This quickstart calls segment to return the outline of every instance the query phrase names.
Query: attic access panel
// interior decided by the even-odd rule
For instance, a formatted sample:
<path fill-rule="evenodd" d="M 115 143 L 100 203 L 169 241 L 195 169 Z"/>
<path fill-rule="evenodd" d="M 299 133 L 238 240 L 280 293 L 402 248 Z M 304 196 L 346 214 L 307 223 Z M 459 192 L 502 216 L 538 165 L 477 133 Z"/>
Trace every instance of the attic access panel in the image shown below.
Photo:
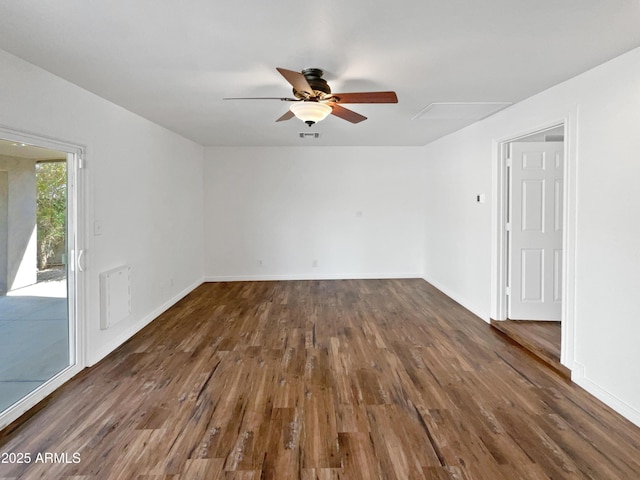
<path fill-rule="evenodd" d="M 416 120 L 455 120 L 478 121 L 496 113 L 501 110 L 511 105 L 511 102 L 440 102 L 430 104 L 418 113 L 413 119 Z"/>

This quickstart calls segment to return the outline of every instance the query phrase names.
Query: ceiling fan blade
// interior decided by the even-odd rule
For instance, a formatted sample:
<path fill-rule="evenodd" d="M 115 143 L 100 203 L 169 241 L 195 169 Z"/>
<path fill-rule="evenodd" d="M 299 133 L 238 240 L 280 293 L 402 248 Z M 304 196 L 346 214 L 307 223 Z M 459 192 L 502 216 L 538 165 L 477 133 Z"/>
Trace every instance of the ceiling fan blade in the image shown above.
<path fill-rule="evenodd" d="M 287 110 L 283 115 L 276 120 L 276 122 L 279 122 L 288 120 L 294 117 L 295 116 L 293 112 L 291 110 Z"/>
<path fill-rule="evenodd" d="M 381 92 L 365 92 L 343 93 L 331 94 L 337 103 L 398 103 L 398 101 L 396 93 L 392 91 L 385 91 Z"/>
<path fill-rule="evenodd" d="M 294 98 L 280 97 L 226 97 L 228 98 L 223 98 L 223 100 L 270 100 L 291 101 L 298 101 L 300 100 Z"/>
<path fill-rule="evenodd" d="M 311 97 L 315 96 L 313 90 L 309 84 L 307 80 L 302 73 L 289 70 L 277 67 L 277 71 L 290 83 L 297 92 L 307 92 Z"/>
<path fill-rule="evenodd" d="M 339 117 L 352 123 L 358 123 L 367 119 L 368 118 L 351 110 L 345 108 L 335 103 L 331 102 L 327 104 L 332 107 L 332 114 Z"/>

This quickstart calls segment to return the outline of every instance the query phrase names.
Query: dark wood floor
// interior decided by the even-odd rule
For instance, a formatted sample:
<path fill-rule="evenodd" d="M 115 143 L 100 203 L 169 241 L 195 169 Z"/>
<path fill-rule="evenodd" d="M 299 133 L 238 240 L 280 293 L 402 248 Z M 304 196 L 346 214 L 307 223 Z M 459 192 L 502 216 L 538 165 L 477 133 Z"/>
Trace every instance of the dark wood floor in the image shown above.
<path fill-rule="evenodd" d="M 355 479 L 519 480 L 524 479 L 640 479 L 640 430 L 574 385 L 549 370 L 489 326 L 422 280 L 372 280 L 364 281 L 313 281 L 204 284 L 92 369 L 84 371 L 49 398 L 43 408 L 0 433 L 0 455 L 8 453 L 67 453 L 70 463 L 0 464 L 0 477 L 31 479 L 132 479 L 217 480 L 300 479 L 304 480 Z"/>
<path fill-rule="evenodd" d="M 560 363 L 561 357 L 561 323 L 552 321 L 517 321 L 509 320 L 501 321 L 491 320 L 491 325 L 500 331 L 527 350 L 530 353 L 565 377 L 571 379 L 571 374 L 570 370 Z"/>

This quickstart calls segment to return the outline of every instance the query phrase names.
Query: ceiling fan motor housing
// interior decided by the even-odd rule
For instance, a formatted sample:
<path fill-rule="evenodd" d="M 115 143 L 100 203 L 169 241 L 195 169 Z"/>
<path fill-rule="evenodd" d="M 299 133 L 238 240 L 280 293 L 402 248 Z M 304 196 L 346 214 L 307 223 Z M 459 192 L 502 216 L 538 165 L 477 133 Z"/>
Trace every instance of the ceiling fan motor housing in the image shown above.
<path fill-rule="evenodd" d="M 301 72 L 314 92 L 307 92 L 320 99 L 322 99 L 331 96 L 331 90 L 327 82 L 322 78 L 323 74 L 323 70 L 316 68 L 307 68 Z M 293 94 L 300 99 L 306 99 L 310 97 L 303 92 L 300 92 L 294 89 Z"/>

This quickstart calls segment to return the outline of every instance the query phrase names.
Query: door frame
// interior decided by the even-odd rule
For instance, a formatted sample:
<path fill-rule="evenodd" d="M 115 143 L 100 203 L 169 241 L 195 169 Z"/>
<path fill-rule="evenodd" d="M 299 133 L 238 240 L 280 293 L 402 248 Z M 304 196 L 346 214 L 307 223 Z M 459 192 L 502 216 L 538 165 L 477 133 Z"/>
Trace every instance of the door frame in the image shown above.
<path fill-rule="evenodd" d="M 83 268 L 80 264 L 78 252 L 83 252 L 86 248 L 86 187 L 83 174 L 84 146 L 30 132 L 21 131 L 0 125 L 0 139 L 61 151 L 67 153 L 67 188 L 68 196 L 67 219 L 67 239 L 68 269 L 74 274 L 68 276 L 68 288 L 72 288 L 74 292 L 73 299 L 68 299 L 70 324 L 69 346 L 70 350 L 70 365 L 0 415 L 0 429 L 10 424 L 69 380 L 85 367 L 85 328 L 86 282 Z"/>
<path fill-rule="evenodd" d="M 492 191 L 494 200 L 492 211 L 492 295 L 491 318 L 495 320 L 506 320 L 508 311 L 507 296 L 508 268 L 508 249 L 506 224 L 508 201 L 506 160 L 508 144 L 512 141 L 564 125 L 564 138 L 563 219 L 564 225 L 563 238 L 562 286 L 561 343 L 561 363 L 573 371 L 575 352 L 575 293 L 576 215 L 577 193 L 576 187 L 577 159 L 577 106 L 563 117 L 551 119 L 546 122 L 514 132 L 493 141 L 493 166 Z"/>

